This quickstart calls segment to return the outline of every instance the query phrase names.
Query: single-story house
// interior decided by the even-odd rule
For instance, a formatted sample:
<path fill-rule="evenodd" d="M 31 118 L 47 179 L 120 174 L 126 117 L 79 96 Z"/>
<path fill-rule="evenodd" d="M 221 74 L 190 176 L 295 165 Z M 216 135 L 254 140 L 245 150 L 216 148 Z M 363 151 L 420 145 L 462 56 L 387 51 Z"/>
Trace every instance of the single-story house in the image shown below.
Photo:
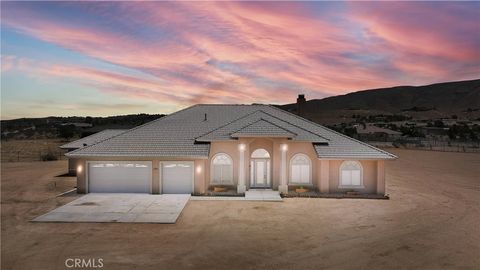
<path fill-rule="evenodd" d="M 369 124 L 361 125 L 363 124 L 358 124 L 355 126 L 357 134 L 357 138 L 361 140 L 372 141 L 392 141 L 401 138 L 402 134 L 401 132 L 395 131 L 390 129 L 378 127 L 373 124 L 367 123 Z"/>
<path fill-rule="evenodd" d="M 299 116 L 269 105 L 252 104 L 254 105 L 195 105 L 129 130 L 110 138 L 67 153 L 67 157 L 78 159 L 77 174 L 77 189 L 79 193 L 98 192 L 130 192 L 160 194 L 169 193 L 187 193 L 202 194 L 217 186 L 234 188 L 240 194 L 250 189 L 273 189 L 284 193 L 291 189 L 301 186 L 327 193 L 339 193 L 353 190 L 368 194 L 385 194 L 385 161 L 395 159 L 394 155 L 336 132 Z"/>
<path fill-rule="evenodd" d="M 60 148 L 66 150 L 67 153 L 102 141 L 117 135 L 127 130 L 125 129 L 106 129 L 96 133 L 68 143 L 60 146 Z M 68 175 L 76 175 L 78 163 L 77 165 L 78 159 L 69 156 L 68 161 Z"/>

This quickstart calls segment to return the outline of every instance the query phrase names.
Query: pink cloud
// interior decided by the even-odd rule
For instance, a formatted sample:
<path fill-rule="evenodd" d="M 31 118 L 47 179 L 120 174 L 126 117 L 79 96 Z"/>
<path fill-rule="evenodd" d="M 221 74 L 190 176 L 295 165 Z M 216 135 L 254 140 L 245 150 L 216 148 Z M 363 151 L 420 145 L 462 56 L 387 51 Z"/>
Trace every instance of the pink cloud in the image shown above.
<path fill-rule="evenodd" d="M 459 20 L 458 13 L 466 13 L 461 4 L 443 9 L 434 9 L 421 3 L 356 4 L 351 2 L 337 20 L 313 14 L 304 4 L 291 2 L 278 4 L 233 2 L 200 3 L 184 2 L 152 2 L 128 3 L 68 3 L 63 5 L 78 9 L 88 17 L 100 19 L 119 31 L 66 21 L 46 15 L 24 6 L 5 14 L 2 23 L 26 34 L 100 60 L 153 75 L 157 78 L 149 80 L 107 71 L 75 66 L 51 65 L 42 73 L 47 76 L 72 78 L 92 85 L 108 93 L 148 99 L 156 99 L 183 105 L 201 102 L 249 103 L 254 102 L 276 103 L 291 102 L 297 93 L 305 91 L 320 96 L 340 94 L 354 90 L 406 84 L 472 78 L 480 60 L 477 42 L 463 38 L 465 33 L 478 33 L 478 24 L 469 20 Z M 135 33 L 154 29 L 154 34 L 144 37 Z M 112 11 L 112 5 L 121 11 L 122 17 Z M 462 35 L 455 34 L 461 29 Z M 448 13 L 453 9 L 455 14 Z"/>

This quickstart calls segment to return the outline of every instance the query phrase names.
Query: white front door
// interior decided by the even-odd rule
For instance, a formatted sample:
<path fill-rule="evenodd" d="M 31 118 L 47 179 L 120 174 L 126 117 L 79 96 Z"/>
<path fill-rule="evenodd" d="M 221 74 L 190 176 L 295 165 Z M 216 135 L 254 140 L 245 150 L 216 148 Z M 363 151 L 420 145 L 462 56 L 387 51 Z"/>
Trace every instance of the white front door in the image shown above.
<path fill-rule="evenodd" d="M 252 159 L 251 166 L 251 187 L 258 188 L 265 188 L 270 187 L 270 160 L 268 159 Z"/>

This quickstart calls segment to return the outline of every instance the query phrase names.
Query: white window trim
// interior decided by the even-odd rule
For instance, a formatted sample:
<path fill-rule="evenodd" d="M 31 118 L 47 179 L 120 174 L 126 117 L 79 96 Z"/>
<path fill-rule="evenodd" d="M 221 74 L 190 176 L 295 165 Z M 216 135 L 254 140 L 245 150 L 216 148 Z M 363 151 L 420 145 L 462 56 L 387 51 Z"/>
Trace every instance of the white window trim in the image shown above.
<path fill-rule="evenodd" d="M 229 154 L 221 152 L 220 153 L 216 153 L 212 158 L 210 164 L 210 182 L 211 184 L 224 185 L 233 185 L 234 183 L 234 167 L 233 160 Z M 219 155 L 224 155 L 228 157 L 230 159 L 232 168 L 232 177 L 231 181 L 225 182 L 218 182 L 214 180 L 214 161 L 217 156 L 221 156 Z"/>
<path fill-rule="evenodd" d="M 339 168 L 339 184 L 338 188 L 345 189 L 363 189 L 365 188 L 363 178 L 363 167 L 361 163 L 361 162 L 353 160 L 346 160 L 344 161 L 343 161 Z M 349 162 L 354 162 L 358 164 L 360 168 L 360 185 L 342 185 L 342 173 L 343 167 Z"/>
<path fill-rule="evenodd" d="M 302 153 L 298 153 L 294 155 L 293 155 L 289 162 L 289 179 L 288 184 L 291 185 L 298 185 L 311 186 L 313 185 L 312 180 L 312 162 L 308 155 Z M 293 178 L 292 175 L 293 172 L 292 167 L 293 163 L 292 165 L 293 160 L 298 156 L 302 156 L 306 158 L 308 160 L 309 164 L 309 182 L 305 183 L 301 183 L 293 182 L 292 179 Z"/>

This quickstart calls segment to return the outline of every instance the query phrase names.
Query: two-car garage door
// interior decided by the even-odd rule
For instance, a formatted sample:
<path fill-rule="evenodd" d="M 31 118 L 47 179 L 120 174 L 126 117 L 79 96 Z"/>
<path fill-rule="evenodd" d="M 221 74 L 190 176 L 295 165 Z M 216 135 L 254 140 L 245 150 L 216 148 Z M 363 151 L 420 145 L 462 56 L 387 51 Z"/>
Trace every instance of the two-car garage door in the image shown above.
<path fill-rule="evenodd" d="M 152 175 L 152 162 L 128 161 L 118 161 L 112 162 L 96 161 L 88 163 L 88 191 L 94 193 L 151 193 Z M 161 168 L 162 189 L 162 193 L 181 194 L 190 194 L 193 190 L 193 162 L 181 161 L 170 162 L 161 162 L 159 168 Z"/>
<path fill-rule="evenodd" d="M 88 176 L 89 192 L 94 193 L 151 193 L 152 166 L 152 162 L 128 162 L 124 161 L 120 162 L 89 162 L 88 171 Z"/>

